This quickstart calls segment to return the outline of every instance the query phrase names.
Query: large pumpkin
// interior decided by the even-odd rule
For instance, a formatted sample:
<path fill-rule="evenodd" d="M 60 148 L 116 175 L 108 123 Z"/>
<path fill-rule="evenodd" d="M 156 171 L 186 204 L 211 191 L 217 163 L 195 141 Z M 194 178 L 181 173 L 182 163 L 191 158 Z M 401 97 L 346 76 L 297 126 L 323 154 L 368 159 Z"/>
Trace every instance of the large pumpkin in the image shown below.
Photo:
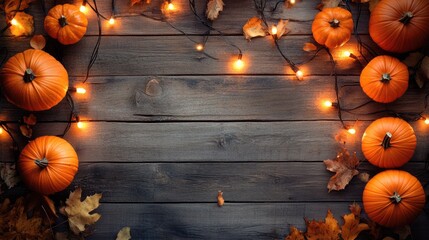
<path fill-rule="evenodd" d="M 370 219 L 386 227 L 397 227 L 409 224 L 417 217 L 422 210 L 425 204 L 425 193 L 421 184 L 415 177 L 407 172 L 399 170 L 386 170 L 376 175 L 367 183 L 363 193 L 363 203 L 364 209 Z"/>
<path fill-rule="evenodd" d="M 69 4 L 62 5 L 56 5 L 50 10 L 45 18 L 44 23 L 44 27 L 46 32 L 53 38 L 58 40 L 61 44 L 66 45 L 73 44 L 79 41 L 85 34 L 87 29 L 88 21 L 85 14 L 81 12 L 77 6 Z"/>
<path fill-rule="evenodd" d="M 429 21 L 429 0 L 381 0 L 376 6 L 371 13 L 369 24 L 369 32 L 371 37 L 379 46 L 385 50 L 393 52 L 401 53 L 418 49 L 428 43 L 429 39 L 429 29 L 428 25 Z"/>
<path fill-rule="evenodd" d="M 37 138 L 26 145 L 19 156 L 18 167 L 21 177 L 23 181 L 29 189 L 47 195 L 64 190 L 72 181 L 78 169 L 78 157 L 73 147 L 64 139 L 54 136 L 43 136 Z"/>
<path fill-rule="evenodd" d="M 353 28 L 353 23 L 352 14 L 348 11 L 339 7 L 334 8 L 326 8 L 322 11 L 317 14 L 312 24 L 312 31 L 314 39 L 320 44 L 325 46 L 329 48 L 334 48 L 339 47 L 343 45 L 350 39 Z"/>
<path fill-rule="evenodd" d="M 19 107 L 29 111 L 37 111 L 48 110 L 60 102 L 66 94 L 69 84 L 67 71 L 60 62 L 47 53 L 41 50 L 37 50 L 29 49 L 10 58 L 6 63 L 1 71 L 0 78 L 4 93 L 8 101 Z"/>
<path fill-rule="evenodd" d="M 399 118 L 389 117 L 384 117 L 372 122 L 365 131 L 362 138 L 362 150 L 365 157 L 372 164 L 382 168 L 396 168 L 400 167 L 409 161 L 413 155 L 417 143 L 415 134 L 413 128 L 405 121 Z"/>
<path fill-rule="evenodd" d="M 386 103 L 393 102 L 404 94 L 408 88 L 409 74 L 407 66 L 394 57 L 383 55 L 376 57 L 369 62 L 362 71 L 360 77 L 360 84 L 364 92 L 372 99 L 377 102 Z"/>

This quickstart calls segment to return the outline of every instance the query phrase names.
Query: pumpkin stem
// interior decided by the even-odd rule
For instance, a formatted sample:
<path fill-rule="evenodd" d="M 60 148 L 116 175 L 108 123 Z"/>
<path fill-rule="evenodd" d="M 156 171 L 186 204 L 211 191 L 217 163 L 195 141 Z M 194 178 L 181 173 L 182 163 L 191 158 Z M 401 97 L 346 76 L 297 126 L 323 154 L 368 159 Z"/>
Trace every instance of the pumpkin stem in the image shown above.
<path fill-rule="evenodd" d="M 58 20 L 61 27 L 63 27 L 67 25 L 68 24 L 65 16 L 63 14 Z"/>
<path fill-rule="evenodd" d="M 389 83 L 389 82 L 391 79 L 391 77 L 389 73 L 383 73 L 382 76 L 381 81 L 384 83 Z"/>
<path fill-rule="evenodd" d="M 334 19 L 330 22 L 329 22 L 331 27 L 334 28 L 335 28 L 339 27 L 340 21 L 338 19 Z"/>
<path fill-rule="evenodd" d="M 400 203 L 402 199 L 400 195 L 396 192 L 394 192 L 394 193 L 391 197 L 390 195 L 390 199 L 392 199 L 392 202 L 396 204 Z"/>
<path fill-rule="evenodd" d="M 25 83 L 28 83 L 32 81 L 35 77 L 35 76 L 32 70 L 28 68 L 28 69 L 25 70 L 24 76 L 23 78 Z"/>
<path fill-rule="evenodd" d="M 390 142 L 392 137 L 392 133 L 388 132 L 386 132 L 386 135 L 385 135 L 383 140 L 381 144 L 381 147 L 382 145 L 384 149 L 386 149 L 390 147 Z"/>
<path fill-rule="evenodd" d="M 35 164 L 39 167 L 43 169 L 47 167 L 48 165 L 48 160 L 45 158 L 41 159 L 43 160 L 36 159 L 38 160 L 35 160 Z"/>
<path fill-rule="evenodd" d="M 413 17 L 414 17 L 412 13 L 411 12 L 408 12 L 404 13 L 404 14 L 399 21 L 404 24 L 408 24 Z"/>

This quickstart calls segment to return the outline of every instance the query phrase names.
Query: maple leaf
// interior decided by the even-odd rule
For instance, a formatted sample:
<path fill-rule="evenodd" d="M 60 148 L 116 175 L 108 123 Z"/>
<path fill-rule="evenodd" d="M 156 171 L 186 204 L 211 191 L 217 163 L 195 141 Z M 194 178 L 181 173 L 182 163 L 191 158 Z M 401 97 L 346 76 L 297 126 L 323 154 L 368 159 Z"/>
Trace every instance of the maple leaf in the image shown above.
<path fill-rule="evenodd" d="M 116 239 L 117 240 L 130 240 L 131 238 L 130 231 L 130 227 L 123 227 L 118 233 Z"/>
<path fill-rule="evenodd" d="M 296 227 L 291 226 L 290 228 L 289 235 L 285 237 L 285 239 L 283 240 L 305 240 L 303 232 L 299 231 Z"/>
<path fill-rule="evenodd" d="M 332 159 L 324 160 L 324 164 L 326 165 L 327 170 L 332 171 L 330 172 L 335 172 L 335 175 L 331 177 L 329 181 L 327 186 L 329 191 L 334 190 L 343 190 L 348 184 L 355 175 L 359 174 L 357 168 L 359 164 L 359 160 L 357 158 L 355 152 L 351 157 L 348 151 L 344 148 L 338 153 L 335 159 L 331 160 Z"/>
<path fill-rule="evenodd" d="M 11 25 L 10 28 L 11 33 L 16 36 L 29 36 L 33 34 L 34 29 L 34 25 L 33 16 L 30 15 L 23 12 L 17 12 L 14 17 L 15 20 L 16 18 L 17 24 L 15 25 Z"/>
<path fill-rule="evenodd" d="M 42 50 L 45 46 L 46 44 L 46 40 L 43 35 L 35 35 L 31 38 L 30 42 L 30 46 L 35 49 Z M 35 116 L 32 114 L 30 114 L 30 116 Z M 34 122 L 33 126 L 35 124 Z"/>
<path fill-rule="evenodd" d="M 341 228 L 341 235 L 343 240 L 354 240 L 357 238 L 361 231 L 368 230 L 369 230 L 369 228 L 368 224 L 364 223 L 360 223 L 360 219 L 361 207 L 357 204 L 355 203 L 350 206 L 350 211 L 352 212 L 343 216 L 344 223 L 342 227 Z"/>
<path fill-rule="evenodd" d="M 278 40 L 279 39 L 284 35 L 286 35 L 289 31 L 290 30 L 286 28 L 286 26 L 289 20 L 284 20 L 280 19 L 277 25 L 277 32 L 276 36 Z"/>
<path fill-rule="evenodd" d="M 316 8 L 320 10 L 321 11 L 326 8 L 331 8 L 338 7 L 338 6 L 341 1 L 342 0 L 321 0 L 321 3 L 318 4 Z"/>
<path fill-rule="evenodd" d="M 307 231 L 305 234 L 307 240 L 337 240 L 339 239 L 340 229 L 337 221 L 330 210 L 329 209 L 325 218 L 325 221 L 318 221 L 314 220 L 308 221 L 306 218 Z"/>
<path fill-rule="evenodd" d="M 218 191 L 217 202 L 218 206 L 220 207 L 224 205 L 223 191 L 222 193 L 222 191 Z"/>
<path fill-rule="evenodd" d="M 4 182 L 5 185 L 10 189 L 16 185 L 20 180 L 19 176 L 17 174 L 16 169 L 16 165 L 13 163 L 1 163 L 0 166 L 0 176 L 1 180 L 0 183 Z M 0 192 L 1 194 L 1 190 L 0 188 Z"/>
<path fill-rule="evenodd" d="M 304 44 L 303 49 L 305 51 L 309 52 L 317 50 L 317 47 L 312 43 L 307 42 L 307 43 Z"/>
<path fill-rule="evenodd" d="M 71 192 L 68 199 L 66 201 L 66 205 L 64 209 L 65 214 L 68 218 L 69 226 L 73 233 L 77 235 L 85 230 L 85 226 L 93 224 L 98 221 L 101 216 L 99 213 L 90 214 L 90 212 L 99 207 L 99 202 L 100 198 L 101 200 L 102 194 L 96 194 L 86 197 L 84 201 L 79 200 L 81 199 L 82 189 L 78 187 L 76 190 Z"/>
<path fill-rule="evenodd" d="M 206 15 L 209 20 L 215 20 L 219 15 L 220 11 L 223 11 L 224 2 L 221 0 L 209 0 L 207 4 Z"/>
<path fill-rule="evenodd" d="M 258 17 L 253 17 L 249 19 L 243 27 L 243 32 L 246 39 L 249 40 L 252 38 L 260 36 L 265 36 L 266 34 L 266 29 L 263 25 L 263 20 Z"/>

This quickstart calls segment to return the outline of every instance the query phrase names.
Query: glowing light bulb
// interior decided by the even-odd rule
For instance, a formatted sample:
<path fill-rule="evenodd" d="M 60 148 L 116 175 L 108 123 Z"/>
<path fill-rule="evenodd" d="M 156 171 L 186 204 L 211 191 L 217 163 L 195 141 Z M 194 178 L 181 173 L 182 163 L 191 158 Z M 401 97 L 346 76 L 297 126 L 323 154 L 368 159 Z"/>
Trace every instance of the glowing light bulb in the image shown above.
<path fill-rule="evenodd" d="M 0 134 L 4 133 L 3 132 L 3 128 L 1 126 L 0 128 Z"/>
<path fill-rule="evenodd" d="M 84 123 L 79 121 L 78 123 L 77 121 L 77 127 L 80 129 L 84 128 Z"/>
<path fill-rule="evenodd" d="M 76 93 L 81 94 L 85 94 L 86 93 L 86 89 L 81 87 L 77 87 L 79 88 L 76 88 Z"/>
<path fill-rule="evenodd" d="M 333 105 L 334 104 L 330 101 L 328 100 L 326 101 L 322 104 L 326 107 L 332 107 Z"/>
<path fill-rule="evenodd" d="M 112 16 L 109 20 L 109 24 L 112 25 L 115 23 L 115 20 Z"/>
<path fill-rule="evenodd" d="M 271 34 L 275 36 L 276 36 L 278 31 L 276 25 L 273 25 L 271 29 Z"/>
<path fill-rule="evenodd" d="M 300 70 L 299 69 L 296 73 L 296 78 L 297 76 L 298 80 L 303 80 L 303 72 Z"/>
<path fill-rule="evenodd" d="M 195 48 L 196 48 L 197 51 L 202 51 L 204 48 L 205 47 L 201 44 L 196 44 Z"/>
<path fill-rule="evenodd" d="M 242 60 L 242 56 L 241 52 L 238 56 L 238 59 L 235 61 L 234 66 L 235 69 L 238 70 L 242 69 L 244 66 L 244 62 Z"/>
<path fill-rule="evenodd" d="M 175 8 L 174 4 L 170 2 L 171 3 L 168 3 L 167 9 L 171 11 L 175 10 Z"/>
<path fill-rule="evenodd" d="M 351 56 L 351 52 L 349 51 L 344 51 L 343 54 L 344 57 L 350 57 Z"/>
<path fill-rule="evenodd" d="M 87 7 L 85 5 L 81 5 L 79 9 L 81 11 L 79 12 L 86 13 L 87 11 Z"/>
<path fill-rule="evenodd" d="M 424 121 L 425 124 L 428 125 L 429 125 L 429 119 L 427 117 Z"/>
<path fill-rule="evenodd" d="M 10 24 L 14 26 L 18 25 L 18 21 L 14 18 L 13 18 L 10 23 L 12 23 Z"/>
<path fill-rule="evenodd" d="M 353 135 L 356 134 L 356 130 L 354 128 L 350 128 L 346 131 L 348 131 L 348 133 Z"/>
<path fill-rule="evenodd" d="M 290 4 L 295 4 L 296 1 L 294 0 L 289 0 Z"/>

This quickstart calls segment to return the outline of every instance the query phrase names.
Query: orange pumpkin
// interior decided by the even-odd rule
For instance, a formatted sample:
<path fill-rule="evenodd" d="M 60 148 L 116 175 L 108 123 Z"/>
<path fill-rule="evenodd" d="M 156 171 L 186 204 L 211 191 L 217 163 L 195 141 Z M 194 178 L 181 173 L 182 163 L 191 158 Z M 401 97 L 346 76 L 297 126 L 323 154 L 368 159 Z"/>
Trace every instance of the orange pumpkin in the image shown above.
<path fill-rule="evenodd" d="M 372 122 L 365 131 L 362 138 L 362 150 L 365 157 L 369 162 L 376 166 L 383 168 L 397 168 L 402 166 L 410 160 L 413 155 L 417 143 L 415 134 L 413 128 L 405 121 L 399 118 L 389 117 L 384 117 Z"/>
<path fill-rule="evenodd" d="M 4 66 L 0 74 L 0 79 L 6 99 L 13 104 L 28 111 L 37 111 L 48 110 L 60 102 L 64 97 L 68 89 L 68 75 L 66 70 L 60 62 L 47 53 L 41 50 L 37 50 L 29 49 L 10 58 Z"/>
<path fill-rule="evenodd" d="M 29 143 L 22 151 L 19 157 L 18 168 L 23 181 L 29 189 L 42 194 L 47 195 L 64 190 L 73 180 L 78 168 L 78 157 L 73 147 L 64 139 L 54 136 L 43 136 L 37 138 Z"/>
<path fill-rule="evenodd" d="M 350 39 L 353 28 L 353 23 L 352 14 L 348 11 L 339 7 L 334 8 L 326 8 L 322 11 L 317 14 L 312 24 L 312 32 L 314 38 L 319 44 L 324 45 L 329 48 L 334 48 L 339 47 L 345 44 Z"/>
<path fill-rule="evenodd" d="M 406 52 L 418 49 L 428 43 L 429 39 L 429 29 L 428 25 L 429 21 L 429 0 L 383 0 L 378 3 L 371 13 L 369 24 L 369 32 L 372 39 L 382 48 L 388 51 L 400 53 Z"/>
<path fill-rule="evenodd" d="M 397 227 L 409 224 L 417 217 L 422 210 L 425 204 L 425 193 L 421 184 L 417 178 L 407 172 L 399 170 L 386 170 L 376 175 L 367 183 L 363 192 L 363 203 L 364 209 L 369 218 L 381 225 L 388 227 Z"/>
<path fill-rule="evenodd" d="M 360 84 L 364 92 L 372 99 L 377 102 L 386 103 L 393 102 L 404 94 L 408 88 L 409 74 L 407 66 L 394 57 L 384 55 L 382 56 L 377 56 L 368 63 L 362 71 L 360 77 Z"/>
<path fill-rule="evenodd" d="M 77 6 L 69 4 L 62 5 L 57 5 L 50 10 L 45 18 L 44 23 L 44 27 L 46 32 L 53 38 L 58 40 L 61 44 L 66 45 L 77 43 L 85 34 L 87 29 L 88 21 L 85 14 L 79 11 L 79 9 Z"/>

